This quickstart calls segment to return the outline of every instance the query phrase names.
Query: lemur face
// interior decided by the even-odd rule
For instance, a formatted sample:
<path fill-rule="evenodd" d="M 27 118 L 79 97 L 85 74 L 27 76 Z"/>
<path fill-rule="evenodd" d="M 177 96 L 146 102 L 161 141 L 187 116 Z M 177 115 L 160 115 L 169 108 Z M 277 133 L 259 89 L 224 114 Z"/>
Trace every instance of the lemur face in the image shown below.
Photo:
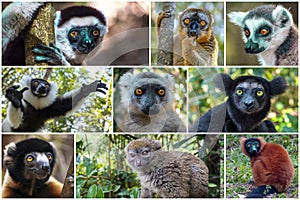
<path fill-rule="evenodd" d="M 32 94 L 40 98 L 41 97 L 46 97 L 49 93 L 51 89 L 51 87 L 50 82 L 49 84 L 46 80 L 40 79 L 32 79 L 31 82 L 31 90 Z"/>
<path fill-rule="evenodd" d="M 261 146 L 260 141 L 256 138 L 251 138 L 246 140 L 244 146 L 245 144 L 245 148 L 248 153 L 249 153 L 250 157 L 255 156 L 259 151 Z"/>
<path fill-rule="evenodd" d="M 254 80 L 247 80 L 244 82 L 242 82 L 238 84 L 232 94 L 233 100 L 237 108 L 242 112 L 251 114 L 257 112 L 258 112 L 263 109 L 264 109 L 266 102 L 266 96 L 265 91 L 263 85 L 258 82 Z"/>
<path fill-rule="evenodd" d="M 272 5 L 263 5 L 246 12 L 232 12 L 228 14 L 230 21 L 237 25 L 241 27 L 242 31 L 243 39 L 245 43 L 244 50 L 245 48 L 246 53 L 253 54 L 257 54 L 261 53 L 265 51 L 277 49 L 285 40 L 289 31 L 289 29 L 293 24 L 293 19 L 291 13 L 285 8 L 279 5 L 278 6 Z"/>
<path fill-rule="evenodd" d="M 183 29 L 183 30 L 187 32 L 188 37 L 195 37 L 197 38 L 204 34 L 206 35 L 208 33 L 206 33 L 210 27 L 212 23 L 212 19 L 209 13 L 208 12 L 201 9 L 188 9 L 188 10 L 182 13 L 180 17 L 180 22 Z"/>
<path fill-rule="evenodd" d="M 50 164 L 53 160 L 53 154 L 50 152 L 31 152 L 27 154 L 26 154 L 24 158 L 24 174 L 25 178 L 29 180 L 36 179 L 40 180 L 44 179 L 48 176 L 50 175 L 51 171 Z"/>

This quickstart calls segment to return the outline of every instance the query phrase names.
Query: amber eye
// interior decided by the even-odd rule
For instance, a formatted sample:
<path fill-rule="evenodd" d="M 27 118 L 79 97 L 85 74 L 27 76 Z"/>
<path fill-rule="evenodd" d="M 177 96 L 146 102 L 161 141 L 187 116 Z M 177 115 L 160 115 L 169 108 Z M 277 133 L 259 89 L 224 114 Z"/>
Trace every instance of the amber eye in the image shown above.
<path fill-rule="evenodd" d="M 51 154 L 49 152 L 47 155 L 48 160 L 51 161 L 53 158 Z"/>
<path fill-rule="evenodd" d="M 143 94 L 143 90 L 141 88 L 137 88 L 135 91 L 135 93 L 138 97 L 139 96 Z"/>
<path fill-rule="evenodd" d="M 159 89 L 157 93 L 159 94 L 157 95 L 164 96 L 165 94 L 165 90 L 163 89 Z"/>
<path fill-rule="evenodd" d="M 46 87 L 47 89 L 51 86 L 47 84 Z"/>
<path fill-rule="evenodd" d="M 247 29 L 245 29 L 244 32 L 245 35 L 248 36 L 250 35 L 250 31 Z"/>
<path fill-rule="evenodd" d="M 202 20 L 201 19 L 200 24 L 201 26 L 205 26 L 206 25 L 206 21 Z"/>
<path fill-rule="evenodd" d="M 247 147 L 250 148 L 251 146 L 251 144 L 248 144 Z"/>
<path fill-rule="evenodd" d="M 258 143 L 257 145 L 256 143 L 256 147 L 259 147 Z"/>
<path fill-rule="evenodd" d="M 263 91 L 260 90 L 256 92 L 257 96 L 262 96 L 264 94 Z"/>
<path fill-rule="evenodd" d="M 265 35 L 266 35 L 270 32 L 266 29 L 261 29 L 260 32 L 260 34 Z"/>
<path fill-rule="evenodd" d="M 184 23 L 187 24 L 191 23 L 190 22 L 190 20 L 191 19 L 188 18 L 184 19 Z"/>
<path fill-rule="evenodd" d="M 75 37 L 79 34 L 78 33 L 77 31 L 74 31 L 70 32 L 70 34 L 71 37 Z"/>
<path fill-rule="evenodd" d="M 40 83 L 38 81 L 34 81 L 33 84 L 35 86 L 36 86 Z"/>
<path fill-rule="evenodd" d="M 34 157 L 30 155 L 26 157 L 26 161 L 28 162 L 32 162 L 34 159 Z"/>
<path fill-rule="evenodd" d="M 241 95 L 243 94 L 243 91 L 240 89 L 239 88 L 236 92 L 236 94 Z"/>
<path fill-rule="evenodd" d="M 99 30 L 94 30 L 92 33 L 94 37 L 100 36 L 98 35 L 100 34 Z"/>

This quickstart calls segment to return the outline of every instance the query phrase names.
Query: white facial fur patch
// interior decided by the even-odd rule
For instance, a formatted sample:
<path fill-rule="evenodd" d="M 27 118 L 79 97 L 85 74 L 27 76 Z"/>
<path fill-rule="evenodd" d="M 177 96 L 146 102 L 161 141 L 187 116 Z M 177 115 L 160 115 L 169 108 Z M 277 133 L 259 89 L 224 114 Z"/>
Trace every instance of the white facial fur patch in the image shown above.
<path fill-rule="evenodd" d="M 97 25 L 100 30 L 101 30 L 105 29 L 106 31 L 100 31 L 101 34 L 100 37 L 103 37 L 103 33 L 107 32 L 107 28 L 107 27 L 100 22 L 97 18 L 92 16 L 84 17 L 77 17 L 73 18 L 66 22 L 61 26 L 57 27 L 58 22 L 60 18 L 60 12 L 56 13 L 55 23 L 55 27 L 56 45 L 64 54 L 66 57 L 68 61 L 72 61 L 71 64 L 77 64 L 81 63 L 85 60 L 88 55 L 80 53 L 81 52 L 74 51 L 68 39 L 67 35 L 70 29 L 74 27 L 87 26 L 92 26 Z M 102 41 L 98 40 L 97 43 L 96 47 L 89 54 L 95 53 L 100 46 L 101 45 L 97 45 Z"/>
<path fill-rule="evenodd" d="M 232 12 L 228 14 L 228 16 L 231 22 L 239 26 L 242 26 L 243 25 L 243 21 L 246 16 L 249 13 L 247 12 Z"/>
<path fill-rule="evenodd" d="M 47 107 L 53 103 L 55 101 L 58 89 L 58 87 L 56 83 L 49 83 L 51 84 L 51 88 L 49 94 L 48 93 L 47 97 L 42 97 L 40 98 L 32 94 L 31 89 L 31 81 L 32 79 L 28 77 L 24 77 L 22 80 L 22 85 L 23 87 L 27 87 L 30 89 L 23 93 L 23 99 L 27 101 L 29 103 L 36 109 L 38 110 L 43 109 Z"/>

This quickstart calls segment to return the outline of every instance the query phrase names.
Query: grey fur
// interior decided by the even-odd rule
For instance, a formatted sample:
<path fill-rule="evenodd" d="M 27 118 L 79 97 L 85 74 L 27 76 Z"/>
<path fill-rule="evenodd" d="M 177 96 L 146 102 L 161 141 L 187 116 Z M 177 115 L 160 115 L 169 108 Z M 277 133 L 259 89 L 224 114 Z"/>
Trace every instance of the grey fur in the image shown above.
<path fill-rule="evenodd" d="M 150 139 L 144 138 L 132 141 L 126 146 L 127 164 L 136 172 L 141 184 L 141 198 L 153 198 L 155 193 L 159 198 L 174 198 L 197 197 L 206 197 L 208 192 L 208 168 L 202 160 L 187 152 L 171 151 L 164 151 L 156 146 L 161 147 L 159 141 L 155 141 Z M 145 149 L 148 153 L 143 152 Z"/>
<path fill-rule="evenodd" d="M 247 53 L 256 54 L 261 65 L 279 65 L 298 66 L 298 30 L 296 26 L 293 21 L 292 15 L 289 10 L 280 5 L 263 5 L 246 12 L 232 12 L 228 14 L 230 21 L 242 28 L 242 32 L 247 29 L 249 30 L 249 36 L 243 35 L 243 39 L 245 43 L 245 49 Z M 260 35 L 259 31 L 265 27 L 269 30 L 267 35 Z"/>
<path fill-rule="evenodd" d="M 174 79 L 172 75 L 167 74 L 163 76 L 150 72 L 146 72 L 135 75 L 129 72 L 121 77 L 118 83 L 120 90 L 121 102 L 115 109 L 115 121 L 118 125 L 120 130 L 124 132 L 186 132 L 186 127 L 174 110 L 173 106 L 174 102 Z M 152 92 L 150 92 L 140 97 L 137 97 L 134 92 L 138 88 L 143 86 L 150 87 L 147 89 L 151 90 L 155 87 L 159 88 L 161 87 L 165 89 L 165 94 L 162 98 Z M 147 114 L 143 113 L 142 110 L 146 105 L 144 104 L 152 104 L 151 108 Z"/>

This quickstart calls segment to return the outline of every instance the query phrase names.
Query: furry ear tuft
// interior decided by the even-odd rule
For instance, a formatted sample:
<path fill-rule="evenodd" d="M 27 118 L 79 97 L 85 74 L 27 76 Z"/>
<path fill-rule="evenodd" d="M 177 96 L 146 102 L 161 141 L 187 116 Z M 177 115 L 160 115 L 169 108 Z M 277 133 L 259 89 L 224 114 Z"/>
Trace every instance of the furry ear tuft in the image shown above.
<path fill-rule="evenodd" d="M 270 86 L 271 95 L 272 97 L 283 93 L 285 92 L 288 86 L 284 78 L 283 77 L 279 77 L 277 78 L 276 78 L 269 82 Z"/>
<path fill-rule="evenodd" d="M 243 22 L 245 18 L 248 13 L 249 12 L 232 12 L 228 14 L 229 20 L 233 23 L 239 26 L 242 26 Z"/>

